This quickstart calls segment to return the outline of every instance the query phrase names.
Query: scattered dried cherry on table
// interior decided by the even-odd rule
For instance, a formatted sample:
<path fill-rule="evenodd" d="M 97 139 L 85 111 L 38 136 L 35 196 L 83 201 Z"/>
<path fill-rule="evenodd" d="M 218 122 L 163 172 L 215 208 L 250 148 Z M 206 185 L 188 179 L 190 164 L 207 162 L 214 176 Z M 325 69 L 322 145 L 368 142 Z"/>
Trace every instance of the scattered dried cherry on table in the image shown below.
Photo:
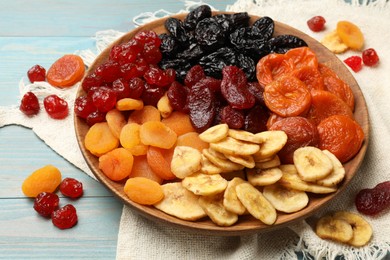
<path fill-rule="evenodd" d="M 46 217 L 50 217 L 52 213 L 53 212 L 58 208 L 59 202 L 59 197 L 55 193 L 47 192 L 43 192 L 39 194 L 38 194 L 34 201 L 34 204 L 33 208 L 42 216 Z"/>
<path fill-rule="evenodd" d="M 364 214 L 369 215 L 376 215 L 390 207 L 390 181 L 386 181 L 378 184 L 374 188 L 368 189 L 363 189 L 359 191 L 355 198 L 355 204 L 358 211 Z"/>
<path fill-rule="evenodd" d="M 33 83 L 36 81 L 45 81 L 46 77 L 46 69 L 40 65 L 39 66 L 38 64 L 33 66 L 28 70 L 27 75 L 31 83 Z"/>
<path fill-rule="evenodd" d="M 19 108 L 21 112 L 23 112 L 25 115 L 30 116 L 38 114 L 38 113 L 40 109 L 39 101 L 36 95 L 32 92 L 27 92 L 27 93 L 23 95 Z"/>
<path fill-rule="evenodd" d="M 77 223 L 78 219 L 76 209 L 73 205 L 69 204 L 68 204 L 63 207 L 54 211 L 51 215 L 52 222 L 54 225 L 60 229 L 65 229 L 72 228 Z"/>

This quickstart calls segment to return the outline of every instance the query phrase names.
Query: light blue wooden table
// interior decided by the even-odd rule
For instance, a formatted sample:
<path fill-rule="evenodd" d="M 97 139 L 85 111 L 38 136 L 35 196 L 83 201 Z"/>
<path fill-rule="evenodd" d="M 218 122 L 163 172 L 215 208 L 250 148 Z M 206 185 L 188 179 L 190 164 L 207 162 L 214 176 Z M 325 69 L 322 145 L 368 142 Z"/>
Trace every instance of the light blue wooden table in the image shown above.
<path fill-rule="evenodd" d="M 116 255 L 117 236 L 122 208 L 121 202 L 115 198 L 100 184 L 66 161 L 47 146 L 36 136 L 32 130 L 17 126 L 7 126 L 0 129 L 0 259 L 114 259 Z M 142 12 L 149 11 L 156 11 L 162 8 L 171 12 L 176 12 L 184 8 L 184 3 L 177 0 L 85 0 L 81 1 L 71 0 L 54 1 L 46 0 L 27 1 L 23 0 L 1 0 L 0 5 L 0 106 L 17 105 L 19 93 L 18 83 L 32 65 L 39 64 L 47 68 L 58 58 L 67 53 L 73 53 L 77 50 L 94 49 L 95 43 L 93 37 L 97 31 L 111 29 L 127 31 L 133 28 L 132 18 Z M 84 183 L 85 193 L 81 199 L 72 202 L 78 210 L 79 222 L 74 228 L 67 230 L 60 230 L 53 226 L 50 221 L 39 216 L 32 208 L 33 200 L 24 197 L 21 191 L 21 185 L 25 177 L 35 170 L 47 164 L 52 164 L 59 168 L 64 176 L 77 178 Z M 234 1 L 213 0 L 208 2 L 218 9 L 223 10 Z M 66 199 L 61 199 L 62 203 L 66 204 Z"/>

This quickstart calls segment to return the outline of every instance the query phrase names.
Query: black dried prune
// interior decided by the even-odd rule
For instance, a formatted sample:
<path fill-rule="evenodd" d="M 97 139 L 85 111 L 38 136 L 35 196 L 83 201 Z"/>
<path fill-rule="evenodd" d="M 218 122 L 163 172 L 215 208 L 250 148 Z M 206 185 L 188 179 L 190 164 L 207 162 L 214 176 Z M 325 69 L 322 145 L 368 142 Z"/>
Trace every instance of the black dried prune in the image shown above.
<path fill-rule="evenodd" d="M 178 45 L 175 38 L 172 35 L 164 33 L 160 35 L 159 35 L 161 42 L 160 48 L 161 52 L 162 53 L 164 58 L 167 57 L 174 57 L 176 54 L 179 46 Z"/>
<path fill-rule="evenodd" d="M 206 85 L 197 83 L 192 88 L 189 93 L 187 97 L 187 101 L 189 112 L 190 121 L 193 126 L 198 132 L 202 132 L 207 129 L 211 126 L 214 120 L 216 110 L 215 109 L 215 98 L 214 94 Z"/>
<path fill-rule="evenodd" d="M 222 14 L 216 15 L 212 17 L 217 23 L 221 25 L 221 26 L 227 34 L 228 33 L 235 31 L 236 29 L 249 26 L 249 22 L 250 18 L 247 12 L 240 12 L 240 13 L 228 14 Z"/>
<path fill-rule="evenodd" d="M 225 47 L 220 49 L 219 50 L 201 58 L 199 61 L 199 63 L 204 69 L 206 75 L 209 76 L 214 77 L 219 79 L 222 78 L 222 69 L 226 66 L 231 65 L 235 65 L 236 63 L 236 55 L 234 51 L 230 48 Z"/>
<path fill-rule="evenodd" d="M 212 14 L 210 6 L 206 5 L 202 5 L 189 12 L 188 14 L 185 18 L 183 24 L 184 28 L 189 31 L 194 30 L 199 22 L 204 19 L 207 18 L 211 17 Z"/>
<path fill-rule="evenodd" d="M 232 108 L 239 109 L 247 109 L 252 107 L 255 103 L 255 97 L 251 94 L 247 88 L 247 81 L 245 73 L 241 69 L 236 66 L 227 66 L 223 68 L 222 73 L 221 92 L 223 96 L 227 101 Z"/>
<path fill-rule="evenodd" d="M 269 40 L 273 35 L 274 31 L 274 22 L 272 18 L 268 17 L 262 17 L 255 21 L 252 26 L 252 36 L 256 36 L 260 37 L 265 41 Z"/>
<path fill-rule="evenodd" d="M 268 41 L 264 40 L 260 37 L 252 34 L 252 28 L 248 27 L 240 28 L 229 35 L 230 42 L 238 52 L 243 53 L 251 57 L 255 60 L 258 60 L 271 52 L 269 46 Z"/>
<path fill-rule="evenodd" d="M 190 61 L 192 60 L 196 60 L 196 61 L 203 56 L 204 56 L 205 52 L 201 46 L 195 43 L 192 43 L 188 48 L 181 52 L 177 54 L 177 57 L 181 59 L 186 59 Z"/>
<path fill-rule="evenodd" d="M 183 25 L 182 21 L 176 18 L 170 17 L 165 22 L 165 27 L 168 32 L 176 39 L 176 41 L 182 45 L 184 44 L 185 46 L 188 42 L 188 37 L 185 29 Z"/>
<path fill-rule="evenodd" d="M 195 37 L 199 45 L 200 45 L 207 50 L 212 51 L 213 51 L 224 45 L 225 41 L 225 34 L 222 28 L 216 21 L 211 18 L 206 18 L 199 22 L 196 27 L 195 32 Z"/>
<path fill-rule="evenodd" d="M 269 42 L 270 47 L 272 52 L 283 54 L 289 50 L 294 48 L 308 46 L 306 42 L 302 39 L 296 36 L 292 35 L 284 34 L 286 35 L 280 35 L 270 39 Z"/>
<path fill-rule="evenodd" d="M 251 81 L 251 80 L 255 79 L 255 63 L 253 59 L 249 57 L 242 54 L 239 54 L 237 57 L 237 66 L 239 67 L 245 72 L 247 79 Z"/>

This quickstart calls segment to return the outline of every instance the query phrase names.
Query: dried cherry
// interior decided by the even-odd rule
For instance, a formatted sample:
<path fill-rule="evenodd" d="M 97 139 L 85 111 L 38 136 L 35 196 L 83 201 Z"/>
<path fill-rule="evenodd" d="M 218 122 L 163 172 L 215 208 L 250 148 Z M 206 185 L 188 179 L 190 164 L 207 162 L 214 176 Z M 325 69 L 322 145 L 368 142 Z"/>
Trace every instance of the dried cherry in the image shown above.
<path fill-rule="evenodd" d="M 78 198 L 82 196 L 83 194 L 83 186 L 81 182 L 73 178 L 71 178 L 67 177 L 62 180 L 59 187 L 61 193 L 65 196 L 72 198 Z"/>
<path fill-rule="evenodd" d="M 382 186 L 383 185 L 379 184 L 375 187 L 371 189 L 363 189 L 359 191 L 355 198 L 355 205 L 358 211 L 364 214 L 369 215 L 376 215 L 386 209 L 390 206 L 390 188 L 386 183 Z"/>
<path fill-rule="evenodd" d="M 117 96 L 115 91 L 110 88 L 106 87 L 100 87 L 93 91 L 91 96 L 94 106 L 101 112 L 107 112 L 113 108 L 114 108 L 117 100 Z"/>
<path fill-rule="evenodd" d="M 46 112 L 48 113 L 51 118 L 56 119 L 62 119 L 68 116 L 69 111 L 68 110 L 68 103 L 63 99 L 54 94 L 48 96 L 46 96 L 43 101 Z"/>
<path fill-rule="evenodd" d="M 245 122 L 244 113 L 242 110 L 235 109 L 229 105 L 223 108 L 220 112 L 221 123 L 226 123 L 229 127 L 231 129 L 239 129 L 243 127 Z"/>
<path fill-rule="evenodd" d="M 307 24 L 311 31 L 312 30 L 314 32 L 318 32 L 323 30 L 325 26 L 326 21 L 324 17 L 320 16 L 315 16 L 313 17 L 307 21 Z"/>
<path fill-rule="evenodd" d="M 268 130 L 266 125 L 269 115 L 268 111 L 261 105 L 255 105 L 247 111 L 246 112 L 244 120 L 244 125 L 243 129 L 252 133 L 257 133 Z"/>
<path fill-rule="evenodd" d="M 167 91 L 167 96 L 171 105 L 174 110 L 182 112 L 186 112 L 187 106 L 187 97 L 188 89 L 179 83 L 179 82 L 176 81 L 172 83 Z"/>
<path fill-rule="evenodd" d="M 46 217 L 50 217 L 53 211 L 57 209 L 59 204 L 59 198 L 55 193 L 47 192 L 43 192 L 38 194 L 34 201 L 34 204 L 33 208 L 42 216 Z"/>
<path fill-rule="evenodd" d="M 31 83 L 33 83 L 36 81 L 45 81 L 46 76 L 46 72 L 45 68 L 38 64 L 33 66 L 27 71 L 27 75 Z"/>
<path fill-rule="evenodd" d="M 379 57 L 377 53 L 374 48 L 370 48 L 365 50 L 364 50 L 362 54 L 362 58 L 363 62 L 366 66 L 375 66 L 379 61 Z"/>
<path fill-rule="evenodd" d="M 355 56 L 351 56 L 345 59 L 344 62 L 346 64 L 355 72 L 359 72 L 362 68 L 363 67 L 362 58 L 359 56 L 353 55 Z"/>
<path fill-rule="evenodd" d="M 75 99 L 74 107 L 74 111 L 76 115 L 84 119 L 86 119 L 92 112 L 96 111 L 96 108 L 93 103 L 91 98 L 90 98 L 86 95 L 82 96 L 80 96 Z"/>
<path fill-rule="evenodd" d="M 51 215 L 52 223 L 57 227 L 61 229 L 66 229 L 71 228 L 77 223 L 78 219 L 77 213 L 75 208 L 72 204 L 68 204 L 63 207 L 59 209 L 54 211 Z"/>
<path fill-rule="evenodd" d="M 40 109 L 39 101 L 36 95 L 32 92 L 28 92 L 23 95 L 23 96 L 19 107 L 20 111 L 24 113 L 25 115 L 30 116 L 38 114 L 38 113 Z"/>

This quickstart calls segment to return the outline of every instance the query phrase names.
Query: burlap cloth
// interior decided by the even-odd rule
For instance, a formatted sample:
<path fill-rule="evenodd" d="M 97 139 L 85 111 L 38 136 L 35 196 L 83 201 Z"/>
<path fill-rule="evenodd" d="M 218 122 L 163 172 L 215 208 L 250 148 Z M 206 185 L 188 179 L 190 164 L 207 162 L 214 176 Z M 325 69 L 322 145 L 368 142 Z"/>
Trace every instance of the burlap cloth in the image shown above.
<path fill-rule="evenodd" d="M 281 0 L 265 1 L 239 0 L 231 6 L 227 6 L 226 11 L 244 11 L 260 16 L 269 16 L 274 19 L 292 26 L 319 40 L 328 32 L 334 28 L 339 20 L 348 20 L 358 25 L 365 35 L 365 48 L 374 47 L 380 56 L 380 65 L 373 68 L 365 67 L 358 73 L 353 73 L 363 92 L 369 111 L 371 130 L 370 142 L 364 161 L 356 175 L 345 192 L 328 206 L 316 213 L 314 217 L 318 217 L 329 211 L 342 209 L 356 212 L 354 201 L 355 194 L 362 188 L 373 187 L 378 183 L 390 179 L 390 161 L 387 157 L 390 153 L 390 75 L 390 50 L 388 46 L 390 38 L 390 5 L 382 0 L 359 3 L 353 0 L 351 5 L 335 0 L 323 1 L 307 0 L 291 1 Z M 375 217 L 365 217 L 373 227 L 374 236 L 366 247 L 356 248 L 319 239 L 308 224 L 310 219 L 296 223 L 288 228 L 254 235 L 230 237 L 221 237 L 198 235 L 175 229 L 162 224 L 152 222 L 132 212 L 128 207 L 124 205 L 118 236 L 117 259 L 295 259 L 299 258 L 316 259 L 333 259 L 341 255 L 346 259 L 384 259 L 390 248 L 389 210 Z M 0 127 L 11 124 L 17 124 L 31 128 L 43 141 L 66 159 L 93 177 L 78 148 L 73 128 L 72 115 L 65 120 L 52 120 L 43 112 L 33 119 L 23 116 L 16 105 L 12 107 L 0 107 Z M 23 80 L 19 83 L 21 96 L 28 90 L 33 90 L 42 99 L 46 94 L 55 92 L 66 99 L 72 107 L 77 85 L 66 91 L 54 89 L 44 83 L 25 84 Z M 305 22 L 314 15 L 323 15 L 327 20 L 325 32 L 311 33 Z M 123 33 L 114 31 L 107 31 L 96 34 L 98 52 Z M 159 9 L 156 13 L 144 13 L 133 20 L 137 25 L 169 13 Z M 89 65 L 96 56 L 96 53 L 87 50 L 79 53 Z M 340 60 L 360 52 L 348 52 L 339 56 Z M 195 3 L 186 1 L 187 8 Z M 61 136 L 60 141 L 56 136 Z"/>

